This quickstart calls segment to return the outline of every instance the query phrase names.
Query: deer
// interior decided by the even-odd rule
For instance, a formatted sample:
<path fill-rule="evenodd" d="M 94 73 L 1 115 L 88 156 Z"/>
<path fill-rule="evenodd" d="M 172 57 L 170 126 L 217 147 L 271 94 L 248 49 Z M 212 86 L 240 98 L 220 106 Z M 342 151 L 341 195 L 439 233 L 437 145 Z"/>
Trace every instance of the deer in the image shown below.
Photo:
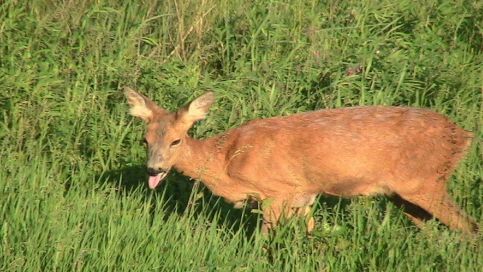
<path fill-rule="evenodd" d="M 363 106 L 328 109 L 298 113 L 292 115 L 253 120 L 218 135 L 203 139 L 194 139 L 187 134 L 195 122 L 205 119 L 215 99 L 214 92 L 206 92 L 175 112 L 168 112 L 144 95 L 126 86 L 124 93 L 130 108 L 128 113 L 143 120 L 146 124 L 145 140 L 148 152 L 147 169 L 149 176 L 148 184 L 151 189 L 156 188 L 172 168 L 183 174 L 201 182 L 214 194 L 239 208 L 248 202 L 270 203 L 262 206 L 262 234 L 270 233 L 282 220 L 297 216 L 305 220 L 307 233 L 313 231 L 315 223 L 311 210 L 318 194 L 341 197 L 385 195 L 417 226 L 421 228 L 428 219 L 436 218 L 451 229 L 474 235 L 478 230 L 478 224 L 457 206 L 448 193 L 447 182 L 471 144 L 473 134 L 462 129 L 443 115 L 423 108 L 396 106 Z"/>

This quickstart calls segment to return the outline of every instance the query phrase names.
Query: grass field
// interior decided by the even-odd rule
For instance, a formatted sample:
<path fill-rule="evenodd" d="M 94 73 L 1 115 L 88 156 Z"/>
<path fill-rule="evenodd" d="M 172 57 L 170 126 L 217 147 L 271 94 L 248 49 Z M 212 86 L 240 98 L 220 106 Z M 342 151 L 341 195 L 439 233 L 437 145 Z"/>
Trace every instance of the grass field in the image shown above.
<path fill-rule="evenodd" d="M 146 156 L 142 143 L 143 123 L 127 115 L 128 107 L 120 89 L 127 84 L 150 96 L 165 108 L 173 110 L 207 90 L 215 91 L 218 100 L 207 119 L 194 127 L 190 133 L 199 138 L 216 134 L 255 118 L 268 117 L 318 109 L 358 105 L 405 105 L 430 108 L 446 115 L 476 136 L 469 153 L 452 178 L 449 188 L 457 203 L 481 224 L 483 192 L 482 139 L 483 12 L 481 1 L 389 1 L 215 1 L 211 0 L 145 1 L 25 1 L 4 0 L 0 5 L 0 271 L 483 271 L 482 238 L 469 240 L 432 220 L 422 231 L 411 224 L 397 208 L 382 197 L 347 199 L 320 197 L 314 211 L 317 227 L 313 235 L 306 236 L 300 222 L 290 221 L 268 240 L 259 233 L 260 215 L 250 210 L 236 210 L 196 183 L 174 172 L 156 191 L 149 191 L 144 167 Z"/>

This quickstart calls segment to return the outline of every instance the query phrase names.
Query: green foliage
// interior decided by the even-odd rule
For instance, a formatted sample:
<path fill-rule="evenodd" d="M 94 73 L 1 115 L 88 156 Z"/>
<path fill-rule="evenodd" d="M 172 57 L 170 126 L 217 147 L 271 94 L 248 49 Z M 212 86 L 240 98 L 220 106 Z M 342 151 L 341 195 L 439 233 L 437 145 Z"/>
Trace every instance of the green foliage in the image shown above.
<path fill-rule="evenodd" d="M 308 236 L 302 231 L 303 220 L 288 222 L 268 240 L 259 233 L 260 215 L 244 210 L 235 210 L 202 188 L 174 172 L 159 190 L 148 191 L 144 169 L 145 153 L 140 141 L 144 125 L 127 115 L 127 105 L 120 89 L 129 84 L 172 111 L 207 90 L 215 91 L 218 100 L 208 118 L 192 130 L 194 137 L 206 137 L 239 125 L 250 119 L 282 115 L 322 108 L 377 104 L 427 107 L 447 115 L 466 129 L 475 132 L 475 141 L 468 155 L 453 177 L 451 193 L 464 210 L 481 222 L 482 178 L 481 139 L 482 109 L 482 1 L 447 1 L 217 1 L 211 0 L 147 1 L 25 1 L 5 0 L 0 5 L 0 271 L 401 271 L 479 271 L 483 269 L 480 238 L 470 241 L 432 221 L 422 232 L 408 222 L 400 212 L 383 198 L 346 200 L 320 199 L 314 213 L 317 225 L 314 235 Z"/>

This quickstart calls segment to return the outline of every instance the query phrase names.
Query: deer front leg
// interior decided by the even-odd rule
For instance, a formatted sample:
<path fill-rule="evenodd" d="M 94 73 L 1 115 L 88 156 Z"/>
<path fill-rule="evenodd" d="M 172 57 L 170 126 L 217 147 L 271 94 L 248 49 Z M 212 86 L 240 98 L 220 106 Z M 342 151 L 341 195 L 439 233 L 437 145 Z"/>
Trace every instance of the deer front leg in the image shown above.
<path fill-rule="evenodd" d="M 306 225 L 307 229 L 307 233 L 311 233 L 315 227 L 315 221 L 312 215 L 310 214 L 311 208 L 310 206 L 305 206 L 300 208 L 299 209 L 298 207 L 296 212 L 298 216 L 305 217 Z"/>
<path fill-rule="evenodd" d="M 315 197 L 311 197 L 309 201 L 304 206 L 298 207 L 293 207 L 293 203 L 289 201 L 282 201 L 278 200 L 268 201 L 262 202 L 263 218 L 262 233 L 267 234 L 278 225 L 281 219 L 288 219 L 294 215 L 301 216 L 305 217 L 307 229 L 308 233 L 312 232 L 315 227 L 315 221 L 310 213 L 311 209 L 310 205 L 314 203 Z"/>
<path fill-rule="evenodd" d="M 310 194 L 302 193 L 300 194 L 295 196 L 293 200 L 293 204 L 295 209 L 295 213 L 300 217 L 303 217 L 305 220 L 307 229 L 307 233 L 311 233 L 315 227 L 315 221 L 311 213 L 311 206 L 315 202 L 316 196 L 315 194 Z"/>
<path fill-rule="evenodd" d="M 282 218 L 286 219 L 290 217 L 293 213 L 293 209 L 292 209 L 287 206 L 285 201 L 275 200 L 265 200 L 262 203 L 263 218 L 262 233 L 267 234 L 277 226 Z"/>

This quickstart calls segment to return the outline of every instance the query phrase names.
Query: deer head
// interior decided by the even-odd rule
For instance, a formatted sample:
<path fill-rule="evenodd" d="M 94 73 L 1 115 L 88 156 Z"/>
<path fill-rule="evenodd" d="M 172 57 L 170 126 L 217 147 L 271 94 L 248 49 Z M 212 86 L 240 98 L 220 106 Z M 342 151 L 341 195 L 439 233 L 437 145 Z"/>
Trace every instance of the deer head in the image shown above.
<path fill-rule="evenodd" d="M 187 137 L 187 132 L 196 121 L 204 119 L 215 100 L 214 94 L 211 91 L 206 93 L 194 100 L 186 106 L 181 108 L 175 112 L 170 112 L 160 107 L 144 95 L 138 93 L 130 88 L 126 87 L 124 93 L 130 106 L 130 114 L 141 119 L 147 124 L 147 128 L 144 139 L 147 146 L 148 151 L 147 170 L 150 177 L 148 182 L 151 189 L 155 188 L 161 180 L 165 178 L 172 166 L 175 165 L 180 156 L 183 156 L 183 146 Z"/>

